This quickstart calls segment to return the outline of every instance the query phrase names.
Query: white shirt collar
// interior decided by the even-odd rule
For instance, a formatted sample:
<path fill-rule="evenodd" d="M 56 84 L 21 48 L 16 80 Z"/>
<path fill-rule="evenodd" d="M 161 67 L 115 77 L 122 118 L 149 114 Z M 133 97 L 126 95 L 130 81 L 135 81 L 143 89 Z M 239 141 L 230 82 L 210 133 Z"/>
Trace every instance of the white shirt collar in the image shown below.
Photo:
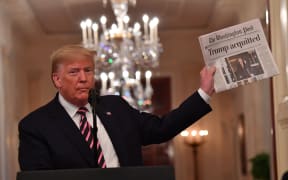
<path fill-rule="evenodd" d="M 79 108 L 79 107 L 76 106 L 69 102 L 59 93 L 59 94 L 58 98 L 60 103 L 64 108 L 66 110 L 70 117 L 74 117 L 76 114 Z M 86 107 L 87 108 L 89 112 L 93 112 L 92 111 L 91 107 L 89 103 L 88 103 L 83 107 Z"/>

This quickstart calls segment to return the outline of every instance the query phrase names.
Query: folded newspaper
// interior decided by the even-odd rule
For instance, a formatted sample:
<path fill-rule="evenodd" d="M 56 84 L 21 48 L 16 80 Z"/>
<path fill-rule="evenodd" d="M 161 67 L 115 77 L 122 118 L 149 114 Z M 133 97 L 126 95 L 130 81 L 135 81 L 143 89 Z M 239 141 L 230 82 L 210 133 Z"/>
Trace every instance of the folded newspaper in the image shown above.
<path fill-rule="evenodd" d="M 216 92 L 220 92 L 263 79 L 279 74 L 279 71 L 268 45 L 262 26 L 258 18 L 250 21 L 233 26 L 201 36 L 200 35 L 199 40 L 205 63 L 208 66 L 216 66 L 216 72 L 214 78 L 214 87 Z"/>

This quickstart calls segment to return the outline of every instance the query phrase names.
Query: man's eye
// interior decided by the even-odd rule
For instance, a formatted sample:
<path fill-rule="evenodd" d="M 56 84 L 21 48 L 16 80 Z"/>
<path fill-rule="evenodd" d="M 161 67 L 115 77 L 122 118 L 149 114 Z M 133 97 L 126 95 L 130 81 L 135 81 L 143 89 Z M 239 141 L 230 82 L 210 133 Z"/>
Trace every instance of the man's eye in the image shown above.
<path fill-rule="evenodd" d="M 93 69 L 85 69 L 85 72 L 93 72 Z"/>
<path fill-rule="evenodd" d="M 78 74 L 77 73 L 77 71 L 73 70 L 74 71 L 69 71 L 69 74 L 74 75 Z"/>

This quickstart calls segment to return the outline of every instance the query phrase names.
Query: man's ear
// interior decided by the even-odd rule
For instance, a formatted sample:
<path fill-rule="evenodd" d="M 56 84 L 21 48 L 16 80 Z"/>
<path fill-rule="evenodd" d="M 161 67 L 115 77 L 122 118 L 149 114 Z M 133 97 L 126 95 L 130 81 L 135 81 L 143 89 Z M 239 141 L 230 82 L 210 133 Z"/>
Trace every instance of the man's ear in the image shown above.
<path fill-rule="evenodd" d="M 52 77 L 52 80 L 56 88 L 60 88 L 62 85 L 60 77 L 58 73 L 53 73 L 51 79 Z"/>

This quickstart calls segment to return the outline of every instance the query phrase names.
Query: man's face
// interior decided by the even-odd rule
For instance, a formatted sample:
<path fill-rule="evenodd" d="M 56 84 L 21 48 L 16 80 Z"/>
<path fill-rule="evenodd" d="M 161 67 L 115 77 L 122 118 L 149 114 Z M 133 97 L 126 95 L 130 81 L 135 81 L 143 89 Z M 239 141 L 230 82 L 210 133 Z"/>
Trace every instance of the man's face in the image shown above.
<path fill-rule="evenodd" d="M 92 61 L 92 60 L 79 57 L 71 60 L 66 60 L 64 63 L 60 64 L 56 73 L 53 73 L 52 77 L 55 85 L 58 89 L 60 93 L 66 100 L 75 105 L 79 107 L 79 106 L 83 106 L 88 103 L 88 98 L 89 90 L 94 87 L 94 65 Z"/>

